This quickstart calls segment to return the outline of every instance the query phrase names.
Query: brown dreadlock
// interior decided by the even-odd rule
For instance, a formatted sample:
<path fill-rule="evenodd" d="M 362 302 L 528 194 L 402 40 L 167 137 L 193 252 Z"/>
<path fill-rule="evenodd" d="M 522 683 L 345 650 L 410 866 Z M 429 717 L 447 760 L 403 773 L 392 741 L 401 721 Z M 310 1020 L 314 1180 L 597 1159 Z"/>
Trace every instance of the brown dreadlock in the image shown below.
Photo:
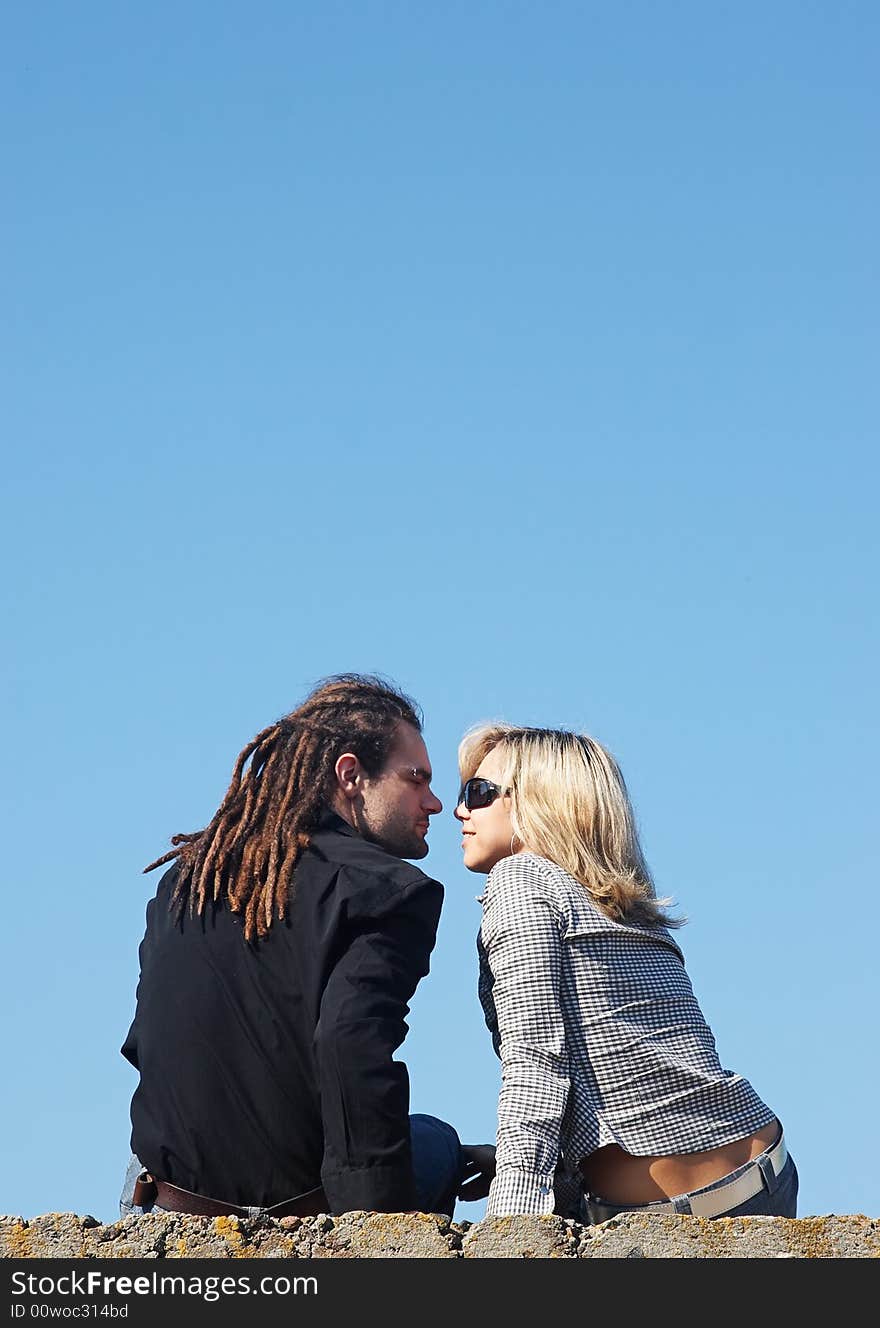
<path fill-rule="evenodd" d="M 179 912 L 202 913 L 209 898 L 216 902 L 223 893 L 233 911 L 244 915 L 245 938 L 264 937 L 275 919 L 285 916 L 293 870 L 331 796 L 336 758 L 346 750 L 356 754 L 368 775 L 376 775 L 385 763 L 399 723 L 405 722 L 422 731 L 422 714 L 414 701 L 379 676 L 345 673 L 321 680 L 298 708 L 257 734 L 239 754 L 226 794 L 209 825 L 199 832 L 173 835 L 170 842 L 176 846 L 143 869 L 146 873 L 176 858 L 179 867 L 170 905 Z"/>

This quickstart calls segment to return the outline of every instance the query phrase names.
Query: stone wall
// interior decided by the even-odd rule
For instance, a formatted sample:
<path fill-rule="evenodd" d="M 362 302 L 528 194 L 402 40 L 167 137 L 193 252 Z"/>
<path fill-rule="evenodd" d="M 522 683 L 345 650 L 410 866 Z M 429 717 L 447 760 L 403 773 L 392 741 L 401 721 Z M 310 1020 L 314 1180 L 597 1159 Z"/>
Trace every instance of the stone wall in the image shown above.
<path fill-rule="evenodd" d="M 0 1217 L 0 1258 L 167 1259 L 203 1258 L 376 1259 L 407 1258 L 455 1259 L 722 1258 L 880 1258 L 880 1219 L 859 1215 L 809 1217 L 795 1220 L 760 1217 L 707 1220 L 693 1217 L 625 1215 L 593 1228 L 555 1217 L 486 1218 L 478 1223 L 453 1223 L 439 1216 L 355 1212 L 339 1216 L 275 1219 L 202 1218 L 173 1214 L 131 1217 L 108 1224 L 70 1213 L 51 1213 L 29 1219 L 11 1216 Z"/>

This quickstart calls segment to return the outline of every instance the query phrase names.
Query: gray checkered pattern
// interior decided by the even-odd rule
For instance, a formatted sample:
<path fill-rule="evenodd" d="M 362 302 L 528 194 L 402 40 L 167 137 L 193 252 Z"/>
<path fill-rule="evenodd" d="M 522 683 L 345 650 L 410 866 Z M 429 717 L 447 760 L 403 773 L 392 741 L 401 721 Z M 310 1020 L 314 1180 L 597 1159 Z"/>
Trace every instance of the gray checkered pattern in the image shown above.
<path fill-rule="evenodd" d="M 603 914 L 576 880 L 551 861 L 528 852 L 504 858 L 488 875 L 478 942 L 481 1004 L 503 1069 L 498 1111 L 496 1174 L 489 1195 L 486 1215 L 578 1213 L 582 1193 L 577 1164 L 595 1150 L 613 1142 L 635 1155 L 688 1153 L 725 1145 L 772 1122 L 775 1113 L 759 1098 L 747 1079 L 721 1067 L 713 1036 L 695 998 L 680 949 L 666 929 L 616 923 Z"/>

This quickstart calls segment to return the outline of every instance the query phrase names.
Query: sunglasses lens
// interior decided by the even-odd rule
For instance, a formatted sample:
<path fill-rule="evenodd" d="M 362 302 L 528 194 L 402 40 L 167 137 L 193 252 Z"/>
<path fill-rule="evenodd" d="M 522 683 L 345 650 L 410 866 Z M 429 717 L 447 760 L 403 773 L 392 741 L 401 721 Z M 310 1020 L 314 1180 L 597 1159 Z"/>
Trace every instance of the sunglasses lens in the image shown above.
<path fill-rule="evenodd" d="M 459 797 L 459 805 L 463 802 L 466 808 L 470 810 L 483 808 L 491 804 L 499 791 L 494 784 L 487 780 L 478 778 L 472 778 L 463 785 Z"/>

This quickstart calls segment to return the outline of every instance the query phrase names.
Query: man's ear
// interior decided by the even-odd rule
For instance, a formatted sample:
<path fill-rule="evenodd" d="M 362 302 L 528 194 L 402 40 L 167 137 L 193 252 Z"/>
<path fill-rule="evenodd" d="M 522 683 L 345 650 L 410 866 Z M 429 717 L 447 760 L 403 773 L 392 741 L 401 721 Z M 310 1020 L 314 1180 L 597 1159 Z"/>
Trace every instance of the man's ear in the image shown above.
<path fill-rule="evenodd" d="M 336 778 L 337 792 L 350 800 L 355 799 L 361 791 L 362 768 L 359 759 L 352 753 L 344 753 L 337 758 L 334 768 Z"/>

